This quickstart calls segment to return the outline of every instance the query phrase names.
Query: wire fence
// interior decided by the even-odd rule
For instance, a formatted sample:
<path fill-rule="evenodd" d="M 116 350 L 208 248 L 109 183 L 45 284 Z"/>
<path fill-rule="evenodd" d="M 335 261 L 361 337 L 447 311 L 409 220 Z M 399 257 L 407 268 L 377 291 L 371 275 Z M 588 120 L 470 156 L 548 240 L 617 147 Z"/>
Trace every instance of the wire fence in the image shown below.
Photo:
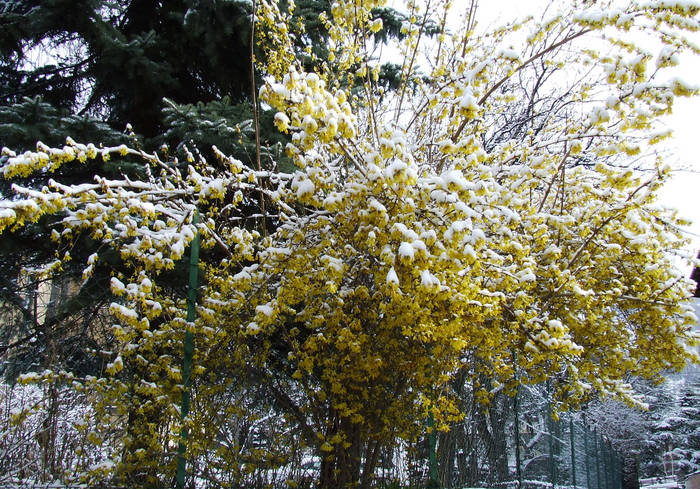
<path fill-rule="evenodd" d="M 595 427 L 591 427 L 582 413 L 564 413 L 556 420 L 547 401 L 529 398 L 524 404 L 522 397 L 511 398 L 505 396 L 499 401 L 494 401 L 485 413 L 474 412 L 465 422 L 455 426 L 447 433 L 438 434 L 435 457 L 431 457 L 432 446 L 426 437 L 424 452 L 419 456 L 424 468 L 412 477 L 411 485 L 427 485 L 446 488 L 479 487 L 492 487 L 506 489 L 538 489 L 554 487 L 596 489 L 620 489 L 622 485 L 622 460 L 608 439 L 600 434 Z"/>
<path fill-rule="evenodd" d="M 524 387 L 515 399 L 500 393 L 485 407 L 474 400 L 469 391 L 463 394 L 464 419 L 445 432 L 434 432 L 418 440 L 385 447 L 380 454 L 372 485 L 380 489 L 406 487 L 440 487 L 446 489 L 473 487 L 485 487 L 497 489 L 546 489 L 550 488 L 595 489 L 621 489 L 622 482 L 620 458 L 606 438 L 602 436 L 582 414 L 562 414 L 560 419 L 554 420 L 545 387 Z M 89 414 L 89 401 L 67 389 L 52 396 L 45 386 L 17 386 L 0 389 L 4 409 L 0 418 L 0 489 L 18 488 L 55 489 L 98 487 L 116 489 L 108 485 L 101 486 L 73 484 L 79 472 L 101 462 L 99 451 L 89 440 L 89 430 L 77 430 L 75 423 Z M 298 455 L 274 467 L 262 467 L 249 474 L 240 471 L 235 463 L 222 464 L 214 459 L 193 461 L 189 487 L 245 487 L 251 489 L 284 488 L 291 479 L 298 488 L 312 488 L 319 477 L 321 460 L 311 449 L 295 445 L 288 448 Z M 269 424 L 262 424 L 253 438 L 264 449 L 272 441 L 266 435 L 268 429 L 273 431 L 278 418 L 270 417 Z M 22 423 L 13 422 L 13 415 L 23 406 L 34 406 Z M 203 466 L 217 471 L 216 476 L 205 480 L 201 475 Z M 42 481 L 54 481 L 62 474 L 71 474 L 64 486 Z M 44 442 L 48 427 L 52 429 L 52 443 Z"/>
<path fill-rule="evenodd" d="M 544 486 L 596 489 L 620 489 L 622 484 L 622 472 L 621 461 L 608 440 L 598 433 L 596 429 L 591 430 L 584 422 L 576 421 L 574 415 L 570 415 L 556 422 L 550 417 L 548 421 L 549 431 L 542 442 L 528 450 L 528 446 L 522 447 L 516 440 L 515 451 L 522 453 L 524 447 L 531 458 L 523 460 L 522 455 L 516 453 L 515 462 L 515 481 L 519 487 L 540 487 Z M 538 467 L 529 468 L 534 452 L 544 459 Z M 514 438 L 519 438 L 521 426 L 517 425 Z"/>

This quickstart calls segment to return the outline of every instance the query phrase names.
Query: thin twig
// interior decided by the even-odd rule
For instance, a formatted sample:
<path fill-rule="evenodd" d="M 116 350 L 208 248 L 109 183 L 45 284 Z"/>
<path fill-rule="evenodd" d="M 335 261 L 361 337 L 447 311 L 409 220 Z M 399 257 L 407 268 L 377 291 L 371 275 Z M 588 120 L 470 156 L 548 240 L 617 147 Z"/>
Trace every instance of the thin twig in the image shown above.
<path fill-rule="evenodd" d="M 482 105 L 490 96 L 495 91 L 500 87 L 512 76 L 527 66 L 534 61 L 542 57 L 548 53 L 577 38 L 587 33 L 592 31 L 592 29 L 585 29 L 566 37 L 560 41 L 537 53 L 524 62 L 513 71 L 502 78 L 484 94 L 478 102 L 478 105 Z M 465 118 L 455 133 L 452 137 L 452 141 L 456 142 L 460 135 L 462 133 L 470 119 Z"/>
<path fill-rule="evenodd" d="M 256 18 L 257 0 L 253 0 L 252 9 L 250 45 L 250 52 L 251 60 L 250 64 L 251 86 L 251 90 L 253 109 L 255 132 L 255 143 L 256 162 L 258 171 L 262 171 L 261 160 L 261 147 L 260 138 L 259 115 L 259 109 L 256 91 L 255 62 L 255 55 L 254 51 L 255 43 L 255 30 Z M 267 237 L 266 220 L 266 215 L 264 193 L 261 187 L 260 192 L 260 205 L 263 216 L 262 225 L 263 236 Z"/>

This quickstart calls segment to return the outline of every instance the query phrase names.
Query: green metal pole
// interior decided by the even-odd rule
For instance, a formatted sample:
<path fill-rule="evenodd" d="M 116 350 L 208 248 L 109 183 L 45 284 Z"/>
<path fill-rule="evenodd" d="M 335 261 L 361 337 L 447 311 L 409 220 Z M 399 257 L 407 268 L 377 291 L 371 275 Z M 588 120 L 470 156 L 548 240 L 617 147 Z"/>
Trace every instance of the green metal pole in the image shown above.
<path fill-rule="evenodd" d="M 608 451 L 610 471 L 610 485 L 611 489 L 615 489 L 616 480 L 616 476 L 614 464 L 614 459 L 613 448 L 611 443 L 608 439 Z"/>
<path fill-rule="evenodd" d="M 586 484 L 587 489 L 592 489 L 591 482 L 589 466 L 590 466 L 589 458 L 588 435 L 588 426 L 587 426 L 585 413 L 583 413 L 583 421 L 584 445 L 585 459 L 586 479 Z"/>
<path fill-rule="evenodd" d="M 623 459 L 622 457 L 619 453 L 617 456 L 617 462 L 618 468 L 617 466 L 618 480 L 618 489 L 622 489 L 623 485 Z"/>
<path fill-rule="evenodd" d="M 516 471 L 518 484 L 518 488 L 522 487 L 521 455 L 520 450 L 520 442 L 521 444 L 520 435 L 519 408 L 519 401 L 518 397 L 519 393 L 519 383 L 516 388 L 514 399 L 514 414 L 515 418 L 514 422 L 515 426 L 515 447 L 516 467 Z"/>
<path fill-rule="evenodd" d="M 550 480 L 552 487 L 555 487 L 555 472 L 554 451 L 553 428 L 551 413 L 551 406 L 550 401 L 548 401 L 547 408 L 548 427 L 549 435 L 548 451 L 549 455 Z"/>
<path fill-rule="evenodd" d="M 516 473 L 518 484 L 518 489 L 522 488 L 522 476 L 520 444 L 521 444 L 520 433 L 519 404 L 519 384 L 518 371 L 517 354 L 514 350 L 512 353 L 512 358 L 514 370 L 515 392 L 513 400 L 514 420 L 515 455 L 516 467 Z"/>
<path fill-rule="evenodd" d="M 623 455 L 618 454 L 618 488 L 622 489 L 623 485 L 624 473 L 624 460 L 622 456 Z"/>
<path fill-rule="evenodd" d="M 547 414 L 549 430 L 549 448 L 550 478 L 552 487 L 556 487 L 556 465 L 554 449 L 554 420 L 552 414 L 550 382 L 547 382 L 546 389 L 548 398 L 547 405 Z"/>
<path fill-rule="evenodd" d="M 576 478 L 576 468 L 575 445 L 575 437 L 574 428 L 575 430 L 573 419 L 573 414 L 570 414 L 569 418 L 570 440 L 570 444 L 572 471 L 572 482 L 574 489 L 577 483 Z"/>
<path fill-rule="evenodd" d="M 615 478 L 616 480 L 615 473 L 614 462 L 611 444 L 608 439 L 607 445 L 608 443 L 608 463 L 610 475 L 610 480 L 609 485 L 610 489 L 614 489 L 615 485 Z"/>
<path fill-rule="evenodd" d="M 192 332 L 188 328 L 185 333 L 184 348 L 183 371 L 182 377 L 183 385 L 181 407 L 181 420 L 183 424 L 181 431 L 178 447 L 177 474 L 177 488 L 183 489 L 185 476 L 186 462 L 185 452 L 188 433 L 185 423 L 190 407 L 190 390 L 193 350 L 194 349 Z M 195 315 L 196 298 L 198 283 L 198 266 L 200 246 L 200 236 L 198 231 L 191 243 L 188 292 L 187 303 L 187 321 L 188 325 L 195 321 Z M 191 222 L 196 225 L 199 224 L 199 215 L 196 211 Z"/>
<path fill-rule="evenodd" d="M 611 474 L 611 489 L 617 489 L 617 469 L 616 465 L 614 449 L 611 441 L 608 441 L 609 447 L 610 466 Z"/>
<path fill-rule="evenodd" d="M 594 435 L 595 451 L 594 453 L 596 465 L 596 480 L 597 484 L 596 485 L 597 489 L 602 489 L 601 481 L 600 464 L 599 459 L 600 461 L 600 455 L 598 445 L 598 441 L 597 426 L 594 430 Z"/>
<path fill-rule="evenodd" d="M 605 440 L 601 434 L 601 438 L 603 457 L 603 466 L 605 485 L 605 489 L 610 489 L 609 475 L 608 473 L 610 469 L 609 468 L 608 454 L 606 445 Z"/>
<path fill-rule="evenodd" d="M 616 472 L 614 460 L 614 455 L 612 443 L 608 439 L 609 454 L 610 476 L 610 485 L 611 489 L 615 489 L 616 485 Z"/>
<path fill-rule="evenodd" d="M 429 471 L 430 487 L 436 488 L 439 487 L 436 453 L 436 446 L 437 442 L 436 431 L 434 428 L 434 416 L 431 408 L 429 415 L 428 424 L 430 431 L 428 436 L 429 448 Z"/>

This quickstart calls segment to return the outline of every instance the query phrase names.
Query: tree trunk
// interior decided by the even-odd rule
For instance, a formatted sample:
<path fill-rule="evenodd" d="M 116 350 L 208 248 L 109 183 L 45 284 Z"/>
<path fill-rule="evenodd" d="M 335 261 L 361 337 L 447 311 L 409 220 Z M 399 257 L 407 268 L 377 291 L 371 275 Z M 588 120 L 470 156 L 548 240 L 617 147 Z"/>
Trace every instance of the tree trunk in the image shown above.
<path fill-rule="evenodd" d="M 452 429 L 448 432 L 444 433 L 439 433 L 438 438 L 438 447 L 437 454 L 439 471 L 438 478 L 441 487 L 446 488 L 453 487 L 453 480 L 456 451 L 456 434 Z"/>
<path fill-rule="evenodd" d="M 374 470 L 378 462 L 382 443 L 378 440 L 365 440 L 360 425 L 352 423 L 347 419 L 335 420 L 325 436 L 327 440 L 339 433 L 345 434 L 349 446 L 345 447 L 342 443 L 334 446 L 331 454 L 324 454 L 321 464 L 319 481 L 318 485 L 319 489 L 338 489 L 355 488 L 366 489 L 370 487 Z"/>
<path fill-rule="evenodd" d="M 367 489 L 369 488 L 373 478 L 373 473 L 378 461 L 380 453 L 381 444 L 378 440 L 368 444 L 368 449 L 365 455 L 365 461 L 361 479 L 360 489 Z"/>
<path fill-rule="evenodd" d="M 477 410 L 474 415 L 478 417 L 477 428 L 482 439 L 485 445 L 487 458 L 489 463 L 489 476 L 488 478 L 490 483 L 501 483 L 507 481 L 509 477 L 507 458 L 507 450 L 505 428 L 506 424 L 505 422 L 504 395 L 499 393 L 495 395 L 486 413 Z"/>
<path fill-rule="evenodd" d="M 56 458 L 56 445 L 58 414 L 58 395 L 55 383 L 51 382 L 45 392 L 45 411 L 40 430 L 36 436 L 37 442 L 41 448 L 42 468 L 42 481 L 54 480 L 57 475 Z M 42 360 L 42 365 L 45 370 L 51 370 L 60 360 L 57 353 L 57 346 L 54 332 L 49 325 L 55 319 L 58 306 L 63 300 L 65 295 L 65 287 L 61 278 L 54 278 L 51 283 L 49 299 L 46 308 L 43 324 L 45 348 Z"/>

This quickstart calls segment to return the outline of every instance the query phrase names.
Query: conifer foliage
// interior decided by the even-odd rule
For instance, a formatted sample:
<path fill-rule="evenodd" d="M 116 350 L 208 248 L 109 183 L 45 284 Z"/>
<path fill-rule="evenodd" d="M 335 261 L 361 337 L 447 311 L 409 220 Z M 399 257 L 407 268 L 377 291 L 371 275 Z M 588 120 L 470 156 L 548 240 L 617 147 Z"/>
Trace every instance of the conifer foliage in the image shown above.
<path fill-rule="evenodd" d="M 482 35 L 450 27 L 450 2 L 408 2 L 397 46 L 402 72 L 392 93 L 382 89 L 378 48 L 384 1 L 338 2 L 317 18 L 328 34 L 326 57 L 311 66 L 297 51 L 301 27 L 293 19 L 294 2 L 254 2 L 260 102 L 274 110 L 273 123 L 288 138 L 283 149 L 294 171 L 279 172 L 274 165 L 249 165 L 214 146 L 209 154 L 182 146 L 186 167 L 166 150 L 146 151 L 135 145 L 66 140 L 66 145 L 37 144 L 35 151 L 3 150 L 3 176 L 20 182 L 0 205 L 0 232 L 15 232 L 49 215 L 58 219 L 51 233 L 57 257 L 41 271 L 49 275 L 69 262 L 84 235 L 101 247 L 84 262 L 83 279 L 88 281 L 109 251 L 119 255 L 122 264 L 111 277 L 112 344 L 104 374 L 78 377 L 65 370 L 19 377 L 24 382 L 60 383 L 91 394 L 91 409 L 79 426 L 102 457 L 64 476 L 143 486 L 171 484 L 181 430 L 179 411 L 183 386 L 181 352 L 186 330 L 195 341 L 191 414 L 185 419 L 189 478 L 209 484 L 260 480 L 277 470 L 295 484 L 294 458 L 302 454 L 320 462 L 314 475 L 320 488 L 371 486 L 381 454 L 420 434 L 428 417 L 442 430 L 460 418 L 459 402 L 449 384 L 458 377 L 475 385 L 475 399 L 487 403 L 494 390 L 512 392 L 517 382 L 549 383 L 563 406 L 575 406 L 599 394 L 639 401 L 626 380 L 631 376 L 655 378 L 665 369 L 681 369 L 692 359 L 694 314 L 684 301 L 692 292 L 691 284 L 675 266 L 669 252 L 682 246 L 681 219 L 654 201 L 670 170 L 658 159 L 648 159 L 644 172 L 624 166 L 625 159 L 647 151 L 669 134 L 658 131 L 653 121 L 671 111 L 675 98 L 694 95 L 698 89 L 669 74 L 681 53 L 698 50 L 684 39 L 686 30 L 697 30 L 700 4 L 677 0 L 634 2 L 623 8 L 565 6 L 547 20 L 525 22 Z M 186 321 L 186 300 L 167 280 L 198 233 L 205 252 L 219 259 L 204 261 L 195 322 Z M 98 161 L 108 164 L 126 159 L 144 163 L 141 178 L 96 175 L 92 182 L 66 183 L 57 178 L 38 189 L 20 180 Z M 168 74 L 134 56 L 125 66 L 168 85 Z M 133 100 L 115 91 L 115 111 L 127 110 Z M 198 66 L 203 57 L 184 54 L 181 62 Z M 130 22 L 148 24 L 153 18 L 138 14 Z M 533 96 L 524 107 L 520 89 Z M 642 38 L 657 51 L 634 44 Z M 524 33 L 516 45 L 508 36 Z"/>

